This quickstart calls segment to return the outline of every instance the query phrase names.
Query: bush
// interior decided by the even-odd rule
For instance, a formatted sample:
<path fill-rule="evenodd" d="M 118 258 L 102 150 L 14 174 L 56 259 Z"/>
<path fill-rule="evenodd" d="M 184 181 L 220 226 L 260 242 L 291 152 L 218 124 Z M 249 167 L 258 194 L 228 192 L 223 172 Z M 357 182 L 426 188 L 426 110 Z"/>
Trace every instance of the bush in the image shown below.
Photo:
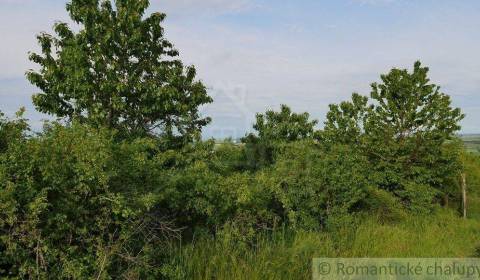
<path fill-rule="evenodd" d="M 221 248 L 238 248 L 249 254 L 261 246 L 265 236 L 276 236 L 282 230 L 297 233 L 317 231 L 323 237 L 330 235 L 328 253 L 352 248 L 352 236 L 357 237 L 358 222 L 370 216 L 380 229 L 371 234 L 381 235 L 383 228 L 388 233 L 392 224 L 406 221 L 410 215 L 434 215 L 438 199 L 442 194 L 458 198 L 458 184 L 453 173 L 460 167 L 458 144 L 452 141 L 443 147 L 443 155 L 430 162 L 444 161 L 440 170 L 424 171 L 418 168 L 418 176 L 407 176 L 390 165 L 373 167 L 369 159 L 352 145 L 325 145 L 312 139 L 270 142 L 272 160 L 260 168 L 250 168 L 249 146 L 226 143 L 217 145 L 212 141 L 190 143 L 177 150 L 165 150 L 159 138 L 141 138 L 122 140 L 115 131 L 76 124 L 67 125 L 49 124 L 40 135 L 29 135 L 25 121 L 20 118 L 14 121 L 0 120 L 0 138 L 3 142 L 0 157 L 0 276 L 4 278 L 42 278 L 107 279 L 111 278 L 154 279 L 173 276 L 181 278 L 189 274 L 177 266 L 171 256 L 176 246 L 176 239 L 189 243 L 198 239 L 213 238 L 222 242 Z M 478 199 L 478 157 L 466 153 L 463 163 L 468 176 L 470 204 Z M 395 189 L 384 189 L 382 181 L 394 178 L 400 182 Z M 365 247 L 344 254 L 364 253 Z M 479 216 L 473 206 L 468 216 Z M 306 273 L 303 267 L 296 270 Z"/>
<path fill-rule="evenodd" d="M 2 112 L 0 112 L 0 154 L 6 151 L 11 143 L 24 140 L 29 130 L 29 127 L 26 119 L 22 118 L 25 111 L 24 107 L 16 113 L 16 119 L 12 120 L 6 118 Z"/>
<path fill-rule="evenodd" d="M 366 192 L 368 185 L 366 167 L 366 159 L 347 146 L 337 146 L 328 151 L 313 142 L 297 142 L 285 146 L 272 169 L 270 176 L 274 182 L 272 186 L 275 194 L 282 206 L 288 221 L 294 228 L 317 229 L 325 225 L 328 219 L 341 215 L 347 215 L 359 210 L 358 207 L 366 196 Z"/>
<path fill-rule="evenodd" d="M 124 275 L 155 275 L 157 260 L 148 255 L 160 247 L 165 237 L 177 233 L 158 207 L 163 197 L 156 190 L 160 179 L 156 167 L 157 162 L 152 156 L 156 143 L 149 139 L 139 139 L 132 142 L 114 142 L 115 134 L 107 130 L 98 130 L 78 125 L 65 127 L 55 124 L 47 128 L 41 136 L 23 141 L 10 142 L 8 149 L 0 158 L 0 204 L 2 208 L 0 216 L 0 247 L 4 248 L 1 254 L 2 277 L 39 278 L 63 278 L 86 279 L 94 277 L 101 279 Z"/>

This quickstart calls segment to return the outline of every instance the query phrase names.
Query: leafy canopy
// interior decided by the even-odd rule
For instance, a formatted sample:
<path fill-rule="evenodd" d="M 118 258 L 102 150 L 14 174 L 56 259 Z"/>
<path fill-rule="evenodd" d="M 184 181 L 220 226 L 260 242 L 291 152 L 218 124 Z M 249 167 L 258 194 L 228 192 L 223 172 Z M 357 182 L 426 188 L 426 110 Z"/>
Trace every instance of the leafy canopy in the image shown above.
<path fill-rule="evenodd" d="M 41 66 L 39 71 L 29 70 L 26 77 L 42 91 L 33 97 L 34 104 L 39 111 L 63 118 L 75 119 L 99 126 L 105 126 L 118 129 L 129 134 L 144 134 L 159 130 L 168 137 L 180 136 L 188 140 L 199 133 L 202 127 L 209 123 L 210 119 L 199 117 L 199 106 L 213 101 L 207 94 L 205 86 L 199 81 L 195 80 L 196 72 L 193 66 L 185 67 L 178 58 L 179 53 L 164 36 L 164 29 L 161 25 L 166 15 L 159 12 L 144 16 L 149 4 L 149 0 L 117 0 L 112 3 L 110 0 L 73 0 L 67 4 L 67 10 L 72 20 L 81 27 L 77 33 L 65 23 L 59 22 L 54 25 L 55 36 L 45 33 L 40 34 L 37 38 L 42 50 L 41 54 L 31 53 L 30 60 Z"/>
<path fill-rule="evenodd" d="M 265 114 L 256 114 L 256 123 L 252 126 L 256 130 L 256 134 L 251 133 L 242 139 L 242 142 L 246 143 L 245 155 L 248 169 L 258 169 L 262 167 L 267 166 L 274 162 L 275 154 L 275 150 L 282 144 L 293 142 L 306 139 L 312 139 L 315 134 L 315 127 L 318 122 L 317 120 L 310 120 L 310 116 L 308 112 L 300 113 L 295 113 L 286 105 L 282 105 L 279 112 L 268 110 Z"/>
<path fill-rule="evenodd" d="M 256 114 L 256 122 L 253 127 L 258 133 L 259 138 L 272 141 L 280 140 L 290 142 L 313 137 L 315 125 L 319 122 L 316 120 L 309 120 L 310 116 L 307 112 L 299 114 L 292 112 L 288 106 L 282 104 L 279 113 L 269 109 L 265 114 Z"/>
<path fill-rule="evenodd" d="M 464 117 L 459 108 L 452 108 L 450 97 L 440 91 L 440 87 L 431 83 L 427 75 L 429 70 L 427 67 L 422 67 L 418 60 L 414 65 L 413 73 L 409 73 L 407 69 L 392 69 L 387 75 L 381 75 L 382 83 L 373 83 L 370 98 L 354 93 L 351 101 L 343 102 L 339 105 L 330 105 L 330 110 L 327 116 L 324 135 L 327 140 L 334 140 L 344 142 L 358 141 L 360 136 L 364 135 L 387 142 L 411 139 L 415 138 L 420 141 L 430 140 L 441 144 L 461 128 L 459 123 Z"/>
<path fill-rule="evenodd" d="M 412 73 L 405 69 L 393 69 L 387 74 L 381 76 L 381 83 L 373 83 L 370 98 L 354 93 L 351 101 L 331 105 L 321 137 L 325 144 L 343 143 L 357 146 L 369 159 L 373 170 L 371 181 L 383 188 L 391 191 L 409 203 L 423 196 L 423 204 L 429 205 L 440 190 L 444 191 L 445 186 L 452 182 L 452 176 L 457 175 L 461 167 L 458 161 L 458 148 L 448 144 L 454 137 L 454 133 L 460 130 L 459 123 L 464 117 L 459 108 L 453 108 L 449 96 L 440 91 L 440 87 L 430 82 L 428 75 L 429 69 L 416 62 Z"/>

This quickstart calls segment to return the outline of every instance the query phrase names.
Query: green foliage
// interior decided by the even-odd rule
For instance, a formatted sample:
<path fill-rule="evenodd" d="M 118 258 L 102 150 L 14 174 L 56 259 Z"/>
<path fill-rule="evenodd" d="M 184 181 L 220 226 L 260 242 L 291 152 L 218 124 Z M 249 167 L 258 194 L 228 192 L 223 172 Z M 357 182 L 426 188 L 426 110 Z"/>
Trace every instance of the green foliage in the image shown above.
<path fill-rule="evenodd" d="M 151 158 L 151 153 L 156 149 L 154 140 L 138 139 L 132 142 L 115 143 L 113 133 L 107 130 L 97 130 L 75 124 L 68 128 L 55 124 L 46 128 L 42 136 L 19 142 L 12 142 L 7 151 L 0 157 L 0 204 L 2 208 L 0 216 L 0 247 L 4 248 L 0 256 L 1 267 L 6 267 L 6 271 L 0 272 L 1 277 L 40 278 L 109 279 L 116 276 L 135 275 L 140 276 L 147 272 L 150 277 L 154 276 L 158 261 L 152 257 L 159 254 L 151 250 L 165 242 L 165 237 L 177 233 L 158 206 L 162 198 L 158 192 L 154 192 L 160 182 L 155 168 L 156 160 Z"/>
<path fill-rule="evenodd" d="M 245 146 L 244 152 L 245 164 L 245 169 L 249 170 L 256 171 L 269 166 L 274 163 L 275 159 L 276 150 L 278 146 L 276 142 L 264 141 L 258 137 L 253 134 L 250 134 L 245 137 L 242 140 Z"/>
<path fill-rule="evenodd" d="M 21 110 L 14 121 L 0 116 L 0 279 L 279 279 L 310 278 L 311 257 L 413 257 L 465 257 L 477 254 L 479 225 L 475 219 L 464 221 L 453 215 L 460 200 L 458 175 L 465 171 L 469 187 L 469 217 L 480 218 L 480 158 L 464 151 L 460 141 L 454 137 L 464 116 L 458 108 L 452 108 L 450 97 L 429 81 L 427 68 L 416 62 L 412 71 L 393 69 L 372 86 L 370 97 L 353 94 L 351 101 L 330 105 L 323 131 L 315 131 L 316 122 L 308 113 L 297 114 L 284 104 L 280 110 L 256 115 L 255 132 L 244 137 L 241 145 L 199 140 L 201 129 L 211 120 L 200 117 L 199 107 L 212 101 L 202 83 L 196 79 L 195 68 L 182 65 L 172 44 L 164 38 L 163 13 L 146 14 L 149 0 L 71 0 L 67 5 L 68 14 L 79 27 L 78 33 L 64 23 L 54 24 L 55 36 L 44 33 L 38 36 L 42 54 L 31 53 L 30 59 L 41 67 L 38 71 L 29 70 L 26 77 L 42 91 L 32 98 L 37 110 L 70 120 L 64 125 L 48 123 L 41 134 L 31 135 Z"/>
<path fill-rule="evenodd" d="M 320 133 L 319 137 L 322 142 L 328 145 L 341 144 L 351 144 L 360 145 L 362 136 L 364 133 L 364 124 L 367 119 L 367 112 L 373 108 L 368 106 L 368 97 L 362 96 L 356 93 L 353 93 L 351 101 L 345 101 L 340 103 L 339 105 L 335 104 L 330 104 L 326 119 L 324 130 Z"/>
<path fill-rule="evenodd" d="M 253 127 L 257 132 L 259 138 L 265 141 L 285 141 L 289 142 L 303 139 L 312 138 L 314 134 L 314 129 L 318 121 L 314 120 L 310 122 L 309 118 L 309 114 L 305 112 L 300 114 L 293 113 L 289 107 L 285 105 L 281 105 L 281 111 L 277 112 L 270 110 L 263 114 L 256 114 L 256 122 Z"/>
<path fill-rule="evenodd" d="M 269 110 L 264 114 L 256 114 L 256 122 L 253 126 L 257 134 L 249 134 L 241 140 L 246 144 L 246 155 L 248 168 L 255 170 L 274 163 L 277 144 L 284 142 L 292 142 L 307 139 L 312 139 L 315 135 L 315 127 L 319 121 L 309 119 L 310 115 L 306 112 L 299 114 L 292 112 L 290 108 L 285 105 L 281 105 L 281 110 L 277 112 Z"/>
<path fill-rule="evenodd" d="M 65 23 L 59 22 L 54 25 L 55 36 L 43 33 L 37 37 L 41 50 L 41 54 L 31 53 L 30 60 L 41 66 L 39 71 L 31 70 L 26 74 L 31 83 L 42 91 L 33 97 L 33 102 L 39 111 L 100 126 L 114 128 L 128 135 L 142 135 L 160 130 L 169 140 L 182 143 L 197 138 L 202 127 L 209 123 L 209 118 L 199 118 L 199 106 L 212 101 L 201 82 L 195 80 L 196 72 L 194 67 L 186 67 L 177 59 L 178 51 L 174 49 L 172 44 L 164 38 L 164 30 L 161 24 L 166 16 L 160 12 L 144 17 L 149 4 L 148 0 L 136 1 L 128 0 L 114 1 L 114 7 L 110 0 L 72 0 L 66 6 L 72 20 L 81 27 L 76 33 Z"/>
<path fill-rule="evenodd" d="M 275 204 L 275 198 L 268 188 L 269 178 L 263 173 L 254 174 L 242 171 L 242 153 L 241 148 L 228 144 L 219 148 L 214 148 L 213 143 L 208 142 L 189 146 L 180 152 L 167 153 L 169 158 L 163 161 L 172 163 L 163 171 L 164 185 L 169 188 L 167 199 L 168 208 L 173 211 L 178 223 L 185 227 L 185 234 L 195 234 L 200 232 L 209 233 L 221 232 L 223 228 L 235 229 L 237 237 L 248 241 L 258 229 L 272 228 L 279 219 L 276 210 L 271 206 Z"/>
<path fill-rule="evenodd" d="M 432 234 L 451 224 L 460 224 L 451 214 L 439 214 L 439 202 L 456 210 L 460 200 L 458 174 L 466 171 L 469 185 L 469 217 L 478 218 L 480 160 L 477 156 L 464 152 L 460 141 L 452 136 L 462 115 L 450 106 L 448 96 L 439 93 L 437 87 L 427 84 L 426 70 L 417 64 L 413 74 L 395 70 L 383 77 L 384 85 L 374 85 L 372 96 L 376 101 L 369 105 L 369 98 L 354 94 L 352 101 L 330 106 L 324 131 L 314 132 L 315 121 L 309 121 L 309 114 L 294 114 L 285 105 L 280 112 L 268 111 L 265 115 L 257 114 L 257 135 L 248 135 L 241 146 L 228 142 L 218 145 L 211 141 L 184 142 L 181 146 L 172 146 L 168 137 L 124 137 L 125 130 L 74 121 L 65 126 L 55 123 L 47 125 L 40 135 L 28 135 L 28 125 L 19 113 L 17 120 L 0 119 L 0 275 L 4 278 L 144 279 L 229 278 L 243 275 L 254 279 L 260 275 L 271 277 L 309 275 L 309 259 L 313 256 L 424 256 L 476 254 L 467 250 L 466 243 L 459 242 L 444 250 L 434 250 L 446 240 L 444 235 L 435 239 Z M 426 232 L 423 248 L 404 241 L 408 238 L 422 240 L 415 231 L 418 227 Z M 225 251 L 232 251 L 228 262 L 247 262 L 247 266 L 225 270 Z M 449 235 L 463 233 L 470 237 L 477 233 L 470 222 Z M 276 262 L 274 271 L 267 265 L 276 249 L 284 254 Z M 421 93 L 417 101 L 403 88 L 413 84 Z M 380 239 L 389 234 L 394 236 L 387 242 L 373 245 L 372 238 Z M 188 245 L 178 253 L 177 239 Z M 286 262 L 298 264 L 290 269 L 282 269 Z M 282 237 L 281 244 L 274 240 L 286 232 L 291 236 Z M 394 97 L 393 91 L 398 91 L 407 97 Z M 429 226 L 421 228 L 421 221 L 428 221 Z M 204 264 L 208 256 L 214 266 Z M 420 216 L 419 220 L 409 220 L 409 216 Z M 412 102 L 421 105 L 412 109 Z M 187 254 L 194 259 L 186 262 Z"/>
<path fill-rule="evenodd" d="M 26 119 L 23 118 L 23 115 L 26 109 L 22 108 L 16 113 L 16 119 L 12 120 L 6 118 L 2 112 L 0 112 L 0 154 L 8 150 L 10 143 L 18 141 L 22 141 L 26 137 L 26 133 L 30 130 Z"/>
<path fill-rule="evenodd" d="M 370 178 L 372 183 L 400 197 L 409 208 L 427 210 L 437 195 L 448 194 L 447 186 L 461 171 L 459 156 L 460 146 L 447 142 L 453 139 L 454 133 L 460 129 L 459 122 L 464 116 L 458 108 L 452 108 L 450 97 L 440 91 L 439 87 L 431 83 L 427 76 L 428 68 L 421 66 L 420 62 L 416 62 L 412 74 L 406 70 L 393 69 L 387 74 L 381 76 L 382 84 L 372 83 L 371 99 L 353 93 L 352 101 L 330 106 L 325 127 L 319 138 L 327 145 L 342 143 L 353 145 L 368 157 L 372 170 Z"/>
<path fill-rule="evenodd" d="M 271 177 L 275 183 L 273 187 L 276 195 L 281 203 L 289 222 L 294 228 L 305 229 L 318 229 L 325 225 L 333 219 L 353 213 L 366 196 L 368 185 L 366 169 L 367 165 L 365 158 L 354 150 L 346 146 L 337 146 L 328 151 L 324 150 L 318 145 L 310 141 L 305 141 L 287 145 L 279 156 L 276 163 L 272 168 Z"/>
<path fill-rule="evenodd" d="M 372 216 L 381 224 L 396 222 L 403 220 L 407 215 L 407 214 L 402 204 L 400 199 L 392 194 L 392 193 L 385 190 L 381 189 L 376 186 L 371 186 L 367 191 L 367 196 L 365 199 L 364 204 L 362 208 L 366 210 L 367 213 Z"/>
<path fill-rule="evenodd" d="M 237 171 L 236 164 L 242 157 L 238 147 L 228 146 L 215 149 L 213 141 L 188 145 L 181 150 L 159 151 L 157 139 L 139 138 L 133 141 L 118 141 L 113 130 L 92 128 L 75 123 L 66 127 L 56 124 L 46 126 L 43 135 L 12 143 L 1 158 L 0 195 L 2 209 L 0 246 L 5 249 L 0 260 L 12 277 L 41 277 L 51 276 L 81 279 L 91 278 L 159 276 L 163 272 L 162 263 L 166 251 L 154 249 L 166 247 L 168 237 L 180 236 L 179 228 L 184 228 L 183 237 L 203 233 L 213 233 L 233 241 L 254 242 L 259 231 L 276 230 L 283 224 L 296 229 L 319 229 L 328 223 L 337 222 L 344 215 L 356 212 L 365 196 L 366 178 L 363 171 L 364 159 L 347 147 L 340 146 L 330 152 L 310 141 L 286 144 L 281 146 L 277 163 L 270 168 L 256 173 Z"/>

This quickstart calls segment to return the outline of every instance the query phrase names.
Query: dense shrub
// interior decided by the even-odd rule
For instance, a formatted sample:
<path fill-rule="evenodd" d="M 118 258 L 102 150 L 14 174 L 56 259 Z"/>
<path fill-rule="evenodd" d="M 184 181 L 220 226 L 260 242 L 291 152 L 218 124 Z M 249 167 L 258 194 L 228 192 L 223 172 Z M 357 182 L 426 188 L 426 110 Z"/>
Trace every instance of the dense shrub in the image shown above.
<path fill-rule="evenodd" d="M 245 150 L 246 168 L 253 170 L 257 170 L 270 165 L 275 161 L 278 146 L 284 143 L 289 143 L 306 139 L 313 139 L 317 133 L 315 127 L 319 121 L 310 119 L 310 114 L 306 112 L 300 113 L 295 113 L 286 105 L 281 105 L 280 111 L 269 110 L 262 114 L 256 114 L 256 121 L 253 127 L 256 133 L 251 133 L 242 139 L 242 142 L 245 143 Z"/>
<path fill-rule="evenodd" d="M 367 166 L 366 158 L 347 146 L 337 146 L 327 150 L 312 141 L 305 141 L 285 145 L 272 170 L 271 178 L 275 182 L 273 189 L 284 210 L 290 224 L 297 228 L 312 229 L 317 229 L 326 224 L 328 219 L 348 214 L 358 210 L 358 207 L 367 194 L 368 183 L 366 170 Z"/>
<path fill-rule="evenodd" d="M 24 108 L 23 108 L 16 113 L 16 119 L 12 120 L 6 118 L 2 112 L 0 112 L 0 153 L 5 152 L 8 148 L 11 143 L 25 139 L 26 135 L 29 131 L 29 127 L 26 119 L 23 118 Z"/>
<path fill-rule="evenodd" d="M 96 129 L 77 124 L 66 126 L 53 124 L 46 126 L 42 135 L 26 137 L 21 128 L 6 140 L 5 150 L 0 156 L 0 276 L 16 278 L 46 277 L 80 279 L 121 277 L 134 278 L 157 277 L 161 274 L 162 259 L 166 251 L 166 244 L 173 238 L 188 238 L 191 234 L 225 232 L 224 228 L 237 230 L 236 238 L 242 236 L 251 240 L 258 229 L 272 229 L 279 220 L 274 211 L 274 196 L 266 187 L 269 178 L 264 175 L 236 171 L 236 159 L 225 159 L 231 155 L 222 148 L 216 153 L 213 142 L 192 143 L 177 151 L 162 151 L 157 139 L 150 138 L 118 141 L 115 132 L 107 129 Z M 4 129 L 11 129 L 14 123 L 9 123 Z M 238 148 L 230 147 L 232 151 Z"/>
<path fill-rule="evenodd" d="M 178 150 L 164 150 L 160 138 L 140 138 L 122 141 L 113 130 L 92 128 L 79 124 L 63 125 L 50 123 L 40 135 L 29 135 L 25 121 L 21 119 L 13 121 L 3 119 L 0 128 L 3 146 L 0 157 L 0 276 L 7 278 L 46 278 L 105 279 L 123 277 L 130 279 L 158 278 L 170 275 L 172 267 L 164 266 L 175 238 L 187 243 L 194 239 L 212 236 L 247 247 L 256 245 L 260 233 L 274 233 L 281 229 L 336 232 L 340 243 L 343 236 L 354 230 L 359 218 L 369 215 L 386 224 L 405 219 L 410 214 L 428 214 L 436 208 L 439 192 L 449 193 L 457 201 L 459 197 L 458 179 L 451 170 L 458 170 L 460 153 L 456 142 L 446 143 L 442 148 L 443 169 L 418 174 L 427 176 L 406 177 L 393 173 L 404 185 L 393 192 L 380 187 L 377 176 L 384 176 L 360 150 L 349 144 L 327 145 L 312 139 L 272 142 L 275 152 L 273 161 L 259 170 L 248 168 L 247 147 L 227 142 L 218 146 L 212 141 L 191 143 Z M 471 187 L 469 199 L 473 203 L 478 200 L 478 157 L 464 153 L 465 167 Z M 444 189 L 433 186 L 437 175 L 443 179 L 439 183 Z"/>
<path fill-rule="evenodd" d="M 0 157 L 0 204 L 2 208 L 0 215 L 0 247 L 4 248 L 1 254 L 2 277 L 39 278 L 63 278 L 86 279 L 94 277 L 102 279 L 123 275 L 142 275 L 148 271 L 149 276 L 155 275 L 154 260 L 147 257 L 155 246 L 160 246 L 166 236 L 177 233 L 156 206 L 162 197 L 156 192 L 161 180 L 155 170 L 156 160 L 151 157 L 156 144 L 151 140 L 141 139 L 129 143 L 113 141 L 115 134 L 107 130 L 96 130 L 78 125 L 64 127 L 54 124 L 46 129 L 42 135 L 21 141 L 11 141 L 7 151 Z"/>

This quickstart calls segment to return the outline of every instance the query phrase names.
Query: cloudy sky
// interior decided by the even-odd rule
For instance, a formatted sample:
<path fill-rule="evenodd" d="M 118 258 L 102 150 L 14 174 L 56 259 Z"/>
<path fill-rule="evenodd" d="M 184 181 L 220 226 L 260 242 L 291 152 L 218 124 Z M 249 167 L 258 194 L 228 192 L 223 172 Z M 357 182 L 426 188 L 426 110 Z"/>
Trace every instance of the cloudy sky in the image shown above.
<path fill-rule="evenodd" d="M 461 107 L 467 116 L 463 123 L 463 133 L 480 133 L 480 1 L 476 0 L 151 0 L 151 11 L 162 11 L 168 14 L 165 24 L 168 39 L 174 43 L 186 64 L 193 64 L 214 98 L 214 103 L 203 109 L 203 113 L 212 117 L 214 121 L 205 131 L 206 136 L 225 137 L 241 137 L 249 130 L 255 113 L 277 108 L 283 103 L 290 105 L 295 111 L 307 111 L 322 123 L 329 104 L 348 99 L 352 92 L 369 94 L 369 84 L 378 80 L 379 74 L 387 72 L 392 67 L 411 68 L 415 60 L 420 60 L 431 69 L 431 80 L 442 86 L 443 91 L 451 95 L 455 105 Z M 11 116 L 20 106 L 25 106 L 34 128 L 47 116 L 35 112 L 29 96 L 37 91 L 24 78 L 25 71 L 34 66 L 27 61 L 27 52 L 38 49 L 34 35 L 43 31 L 49 31 L 56 20 L 69 21 L 65 9 L 66 0 L 0 0 L 0 110 Z"/>

